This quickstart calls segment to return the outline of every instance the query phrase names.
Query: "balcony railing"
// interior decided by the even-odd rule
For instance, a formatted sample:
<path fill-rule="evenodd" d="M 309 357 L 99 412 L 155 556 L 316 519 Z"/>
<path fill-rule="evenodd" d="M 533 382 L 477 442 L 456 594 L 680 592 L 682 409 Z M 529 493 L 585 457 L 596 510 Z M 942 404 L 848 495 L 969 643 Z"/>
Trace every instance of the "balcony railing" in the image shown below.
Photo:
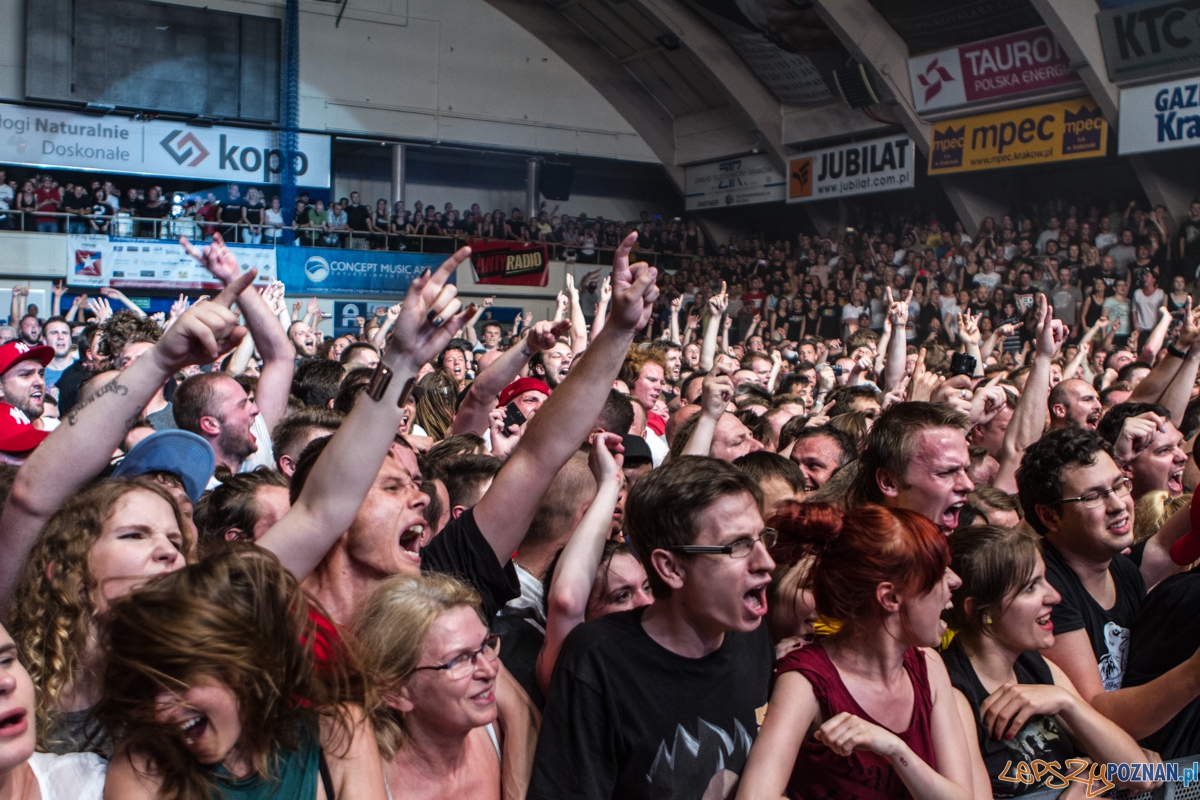
<path fill-rule="evenodd" d="M 174 240 L 183 237 L 198 241 L 211 239 L 213 233 L 219 231 L 227 241 L 262 245 L 323 247 L 348 249 L 404 251 L 434 254 L 450 254 L 475 237 L 460 233 L 438 236 L 379 231 L 331 230 L 302 226 L 277 227 L 236 222 L 214 222 L 186 217 L 172 218 L 137 217 L 125 211 L 100 217 L 54 212 L 11 210 L 0 210 L 0 232 L 7 230 L 67 234 L 87 234 Z M 612 265 L 616 248 L 545 241 L 552 260 L 571 261 L 581 264 Z M 691 261 L 692 256 L 641 249 L 635 253 L 636 258 L 665 269 L 676 269 Z"/>

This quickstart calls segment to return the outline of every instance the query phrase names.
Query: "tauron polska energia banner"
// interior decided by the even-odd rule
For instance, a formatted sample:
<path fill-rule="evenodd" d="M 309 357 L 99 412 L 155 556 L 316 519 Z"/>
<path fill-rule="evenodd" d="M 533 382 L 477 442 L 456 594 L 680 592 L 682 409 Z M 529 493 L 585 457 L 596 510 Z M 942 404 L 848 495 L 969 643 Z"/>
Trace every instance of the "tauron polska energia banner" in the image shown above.
<path fill-rule="evenodd" d="M 468 245 L 472 251 L 471 257 L 476 283 L 482 284 L 547 287 L 549 255 L 547 246 L 543 243 L 487 240 L 469 240 Z"/>

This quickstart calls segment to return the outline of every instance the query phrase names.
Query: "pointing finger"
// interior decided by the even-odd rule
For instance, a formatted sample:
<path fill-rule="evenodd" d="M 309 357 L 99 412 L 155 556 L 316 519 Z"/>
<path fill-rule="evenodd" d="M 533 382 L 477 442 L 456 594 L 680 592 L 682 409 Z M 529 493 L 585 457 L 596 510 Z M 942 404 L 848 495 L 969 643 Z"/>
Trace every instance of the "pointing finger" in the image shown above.
<path fill-rule="evenodd" d="M 226 308 L 230 308 L 242 291 L 246 289 L 253 281 L 257 275 L 257 269 L 251 268 L 242 274 L 228 285 L 212 300 Z"/>

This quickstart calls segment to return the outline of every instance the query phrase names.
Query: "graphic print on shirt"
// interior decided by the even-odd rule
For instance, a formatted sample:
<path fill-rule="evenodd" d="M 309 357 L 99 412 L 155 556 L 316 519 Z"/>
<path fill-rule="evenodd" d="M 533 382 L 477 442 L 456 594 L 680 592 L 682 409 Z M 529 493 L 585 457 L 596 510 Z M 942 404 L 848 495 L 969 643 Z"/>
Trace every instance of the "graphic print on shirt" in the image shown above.
<path fill-rule="evenodd" d="M 669 746 L 665 740 L 661 742 L 646 779 L 651 785 L 650 795 L 661 800 L 724 800 L 732 798 L 753 741 L 739 720 L 734 720 L 734 730 L 732 734 L 702 719 L 698 719 L 698 736 L 693 736 L 680 724 L 676 728 L 673 742 Z"/>
<path fill-rule="evenodd" d="M 1102 681 L 1105 691 L 1113 691 L 1121 688 L 1122 681 L 1127 662 L 1128 654 L 1129 630 L 1110 621 L 1106 623 L 1103 630 L 1105 643 L 1109 653 L 1101 658 L 1098 665 Z"/>
<path fill-rule="evenodd" d="M 1011 751 L 1014 759 L 1019 759 L 1031 764 L 1035 760 L 1050 761 L 1058 758 L 1063 743 L 1062 732 L 1053 716 L 1047 715 L 1037 715 L 1025 724 L 1018 734 L 1011 739 L 1002 739 L 1002 743 Z"/>

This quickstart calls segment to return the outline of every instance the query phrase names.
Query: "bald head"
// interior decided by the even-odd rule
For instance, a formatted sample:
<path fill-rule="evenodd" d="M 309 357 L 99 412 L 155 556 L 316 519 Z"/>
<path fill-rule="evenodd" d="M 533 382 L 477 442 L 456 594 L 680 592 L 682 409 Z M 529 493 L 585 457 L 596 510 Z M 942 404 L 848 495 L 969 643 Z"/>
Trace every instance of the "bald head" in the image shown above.
<path fill-rule="evenodd" d="M 1060 429 L 1072 427 L 1095 430 L 1100 419 L 1102 408 L 1099 396 L 1090 384 L 1083 380 L 1073 378 L 1059 383 L 1051 390 L 1048 401 L 1051 429 Z"/>

